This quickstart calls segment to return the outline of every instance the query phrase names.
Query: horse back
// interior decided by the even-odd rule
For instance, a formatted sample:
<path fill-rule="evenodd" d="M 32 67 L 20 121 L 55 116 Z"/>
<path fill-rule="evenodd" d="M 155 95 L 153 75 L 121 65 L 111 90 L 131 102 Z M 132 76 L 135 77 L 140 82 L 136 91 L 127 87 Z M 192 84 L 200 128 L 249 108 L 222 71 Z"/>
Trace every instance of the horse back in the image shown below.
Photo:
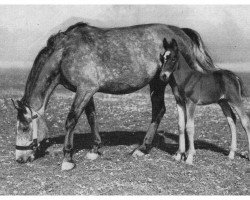
<path fill-rule="evenodd" d="M 164 50 L 162 46 L 162 41 L 164 37 L 173 38 L 177 38 L 184 52 L 188 51 L 188 44 L 184 45 L 183 37 L 188 37 L 176 34 L 177 30 L 173 31 L 173 28 L 166 25 L 158 24 L 150 24 L 146 25 L 140 25 L 128 27 L 106 29 L 89 26 L 76 27 L 67 32 L 68 41 L 65 45 L 65 51 L 62 63 L 62 70 L 66 76 L 73 85 L 77 85 L 80 80 L 83 81 L 83 77 L 88 77 L 91 81 L 98 82 L 99 85 L 104 88 L 108 85 L 112 85 L 117 82 L 122 87 L 126 88 L 128 87 L 138 89 L 137 86 L 142 87 L 150 81 L 154 77 L 160 66 L 159 56 Z"/>

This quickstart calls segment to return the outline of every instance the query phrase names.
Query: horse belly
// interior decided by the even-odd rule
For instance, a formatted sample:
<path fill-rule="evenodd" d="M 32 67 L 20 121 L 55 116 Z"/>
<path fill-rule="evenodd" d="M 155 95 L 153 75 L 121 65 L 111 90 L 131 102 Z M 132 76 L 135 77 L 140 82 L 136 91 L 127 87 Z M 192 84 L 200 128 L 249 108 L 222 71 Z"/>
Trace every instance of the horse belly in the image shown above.
<path fill-rule="evenodd" d="M 154 68 L 152 65 L 151 70 L 153 70 L 149 72 L 145 67 L 142 70 L 141 68 L 137 66 L 138 67 L 127 67 L 125 66 L 120 69 L 114 69 L 103 72 L 102 71 L 102 75 L 98 76 L 100 77 L 100 87 L 99 91 L 104 93 L 119 94 L 124 94 L 131 93 L 140 89 L 147 85 L 153 78 L 155 76 L 157 69 L 157 68 L 156 64 Z"/>

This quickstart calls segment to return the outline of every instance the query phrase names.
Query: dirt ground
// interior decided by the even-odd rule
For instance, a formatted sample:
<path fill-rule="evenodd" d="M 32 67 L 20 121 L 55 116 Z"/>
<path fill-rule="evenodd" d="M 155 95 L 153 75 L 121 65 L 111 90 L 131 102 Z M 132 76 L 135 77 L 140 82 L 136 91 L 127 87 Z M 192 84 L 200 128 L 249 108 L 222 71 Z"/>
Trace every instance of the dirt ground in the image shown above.
<path fill-rule="evenodd" d="M 94 95 L 99 123 L 99 127 L 104 145 L 100 150 L 103 154 L 96 161 L 88 161 L 85 156 L 89 149 L 90 131 L 85 115 L 82 116 L 75 130 L 75 150 L 74 159 L 76 163 L 76 168 L 69 172 L 61 171 L 61 164 L 63 156 L 62 150 L 65 131 L 64 124 L 74 94 L 59 88 L 51 99 L 46 114 L 47 122 L 54 144 L 48 148 L 47 154 L 31 163 L 19 164 L 15 161 L 15 143 L 16 111 L 13 107 L 10 98 L 21 99 L 28 71 L 0 71 L 0 185 L 0 195 L 7 195 L 142 195 L 250 195 L 249 185 L 247 188 L 247 180 L 246 171 L 250 169 L 249 162 L 246 158 L 247 148 L 247 139 L 239 121 L 237 119 L 238 149 L 235 160 L 231 161 L 227 158 L 231 137 L 226 119 L 217 105 L 198 107 L 196 111 L 195 124 L 196 129 L 195 144 L 197 151 L 193 166 L 187 165 L 183 162 L 177 162 L 171 157 L 178 149 L 178 139 L 177 112 L 174 99 L 168 87 L 165 100 L 167 110 L 154 141 L 154 146 L 149 154 L 141 158 L 135 158 L 129 155 L 142 141 L 151 119 L 151 103 L 147 89 L 132 94 L 119 96 L 100 94 Z M 245 101 L 245 108 L 250 112 L 250 102 Z M 244 79 L 249 80 L 250 75 L 244 74 Z"/>

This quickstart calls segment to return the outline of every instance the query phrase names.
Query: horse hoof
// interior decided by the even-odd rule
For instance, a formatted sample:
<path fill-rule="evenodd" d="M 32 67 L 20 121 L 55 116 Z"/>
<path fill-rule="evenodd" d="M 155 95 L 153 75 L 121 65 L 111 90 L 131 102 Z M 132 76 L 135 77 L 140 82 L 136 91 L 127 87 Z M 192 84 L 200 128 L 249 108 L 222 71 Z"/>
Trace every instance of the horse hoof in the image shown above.
<path fill-rule="evenodd" d="M 228 156 L 229 160 L 233 160 L 234 158 L 234 152 L 230 152 Z"/>
<path fill-rule="evenodd" d="M 132 157 L 137 157 L 137 156 L 141 157 L 145 155 L 143 152 L 137 149 L 136 149 L 132 155 L 134 156 Z"/>
<path fill-rule="evenodd" d="M 193 165 L 193 161 L 191 159 L 187 159 L 186 162 L 187 165 Z"/>
<path fill-rule="evenodd" d="M 182 154 L 177 153 L 179 154 L 174 155 L 173 157 L 176 161 L 180 161 L 182 156 L 180 155 Z"/>
<path fill-rule="evenodd" d="M 86 154 L 86 158 L 90 160 L 94 160 L 98 158 L 98 154 L 97 153 L 89 152 Z"/>
<path fill-rule="evenodd" d="M 65 161 L 62 163 L 61 170 L 63 171 L 67 171 L 72 169 L 76 166 L 75 165 L 73 162 L 69 162 Z"/>

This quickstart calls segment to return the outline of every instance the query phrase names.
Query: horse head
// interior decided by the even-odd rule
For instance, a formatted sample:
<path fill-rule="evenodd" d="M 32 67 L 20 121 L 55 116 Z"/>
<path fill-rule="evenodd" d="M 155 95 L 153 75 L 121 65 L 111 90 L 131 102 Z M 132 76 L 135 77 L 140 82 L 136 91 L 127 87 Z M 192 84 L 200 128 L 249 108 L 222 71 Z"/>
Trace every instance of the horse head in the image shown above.
<path fill-rule="evenodd" d="M 17 118 L 16 139 L 16 161 L 20 163 L 24 163 L 28 161 L 33 161 L 39 149 L 40 145 L 41 142 L 45 139 L 48 132 L 48 129 L 45 121 L 41 115 L 32 108 L 21 101 L 17 100 L 17 101 L 12 100 L 14 106 L 17 110 Z"/>
<path fill-rule="evenodd" d="M 175 39 L 171 39 L 173 40 L 169 43 L 167 41 L 165 37 L 163 41 L 163 46 L 165 50 L 164 55 L 160 54 L 160 60 L 162 64 L 160 76 L 161 80 L 167 82 L 170 76 L 174 71 L 178 62 L 179 55 L 179 51 L 177 43 Z"/>

